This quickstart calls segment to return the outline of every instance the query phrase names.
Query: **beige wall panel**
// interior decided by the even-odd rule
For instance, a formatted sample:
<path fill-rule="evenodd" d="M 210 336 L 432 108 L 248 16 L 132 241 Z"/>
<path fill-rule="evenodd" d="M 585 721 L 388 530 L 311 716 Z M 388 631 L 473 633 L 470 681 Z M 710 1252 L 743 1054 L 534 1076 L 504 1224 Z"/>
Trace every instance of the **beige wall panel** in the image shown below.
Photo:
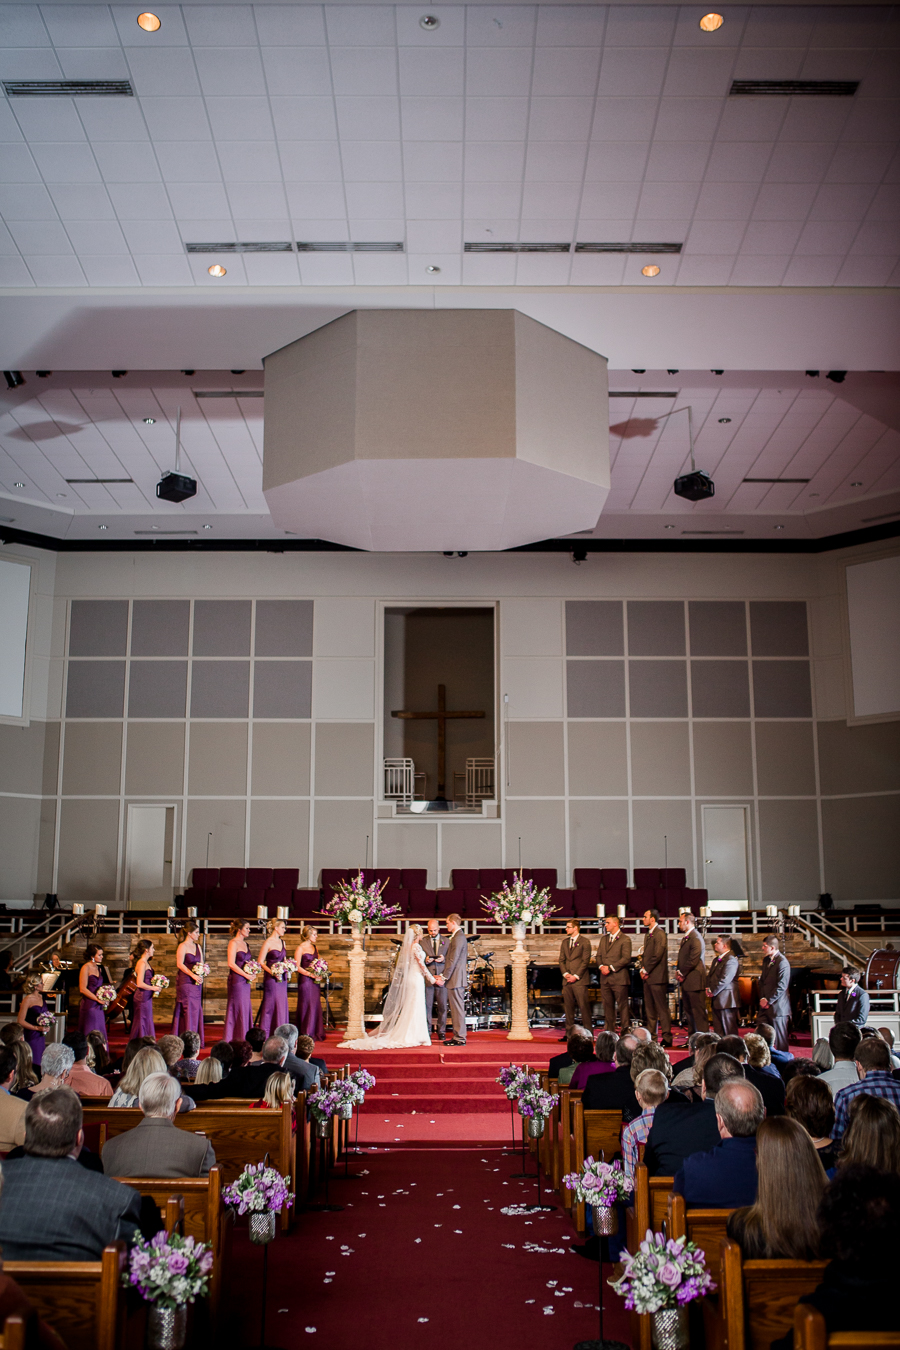
<path fill-rule="evenodd" d="M 392 869 L 392 876 L 401 868 L 428 868 L 428 887 L 436 886 L 437 866 L 437 825 L 430 822 L 379 821 L 377 829 L 377 847 L 376 866 Z"/>
<path fill-rule="evenodd" d="M 571 868 L 582 867 L 629 867 L 628 829 L 628 803 L 624 801 L 572 801 L 569 805 L 569 843 Z"/>
<path fill-rule="evenodd" d="M 900 830 L 896 827 L 900 814 L 900 797 L 892 795 L 822 801 L 825 866 L 825 887 L 839 903 L 882 900 L 897 900 L 900 895 Z"/>
<path fill-rule="evenodd" d="M 0 797 L 0 856 L 4 859 L 0 870 L 0 901 L 15 900 L 31 900 L 37 889 L 37 879 L 41 810 L 40 798 Z"/>
<path fill-rule="evenodd" d="M 130 722 L 127 727 L 125 791 L 128 796 L 161 795 L 179 796 L 183 793 L 185 726 L 183 722 Z"/>
<path fill-rule="evenodd" d="M 206 863 L 208 833 L 212 833 L 209 852 L 209 866 L 214 867 L 240 867 L 245 865 L 245 832 L 246 800 L 206 800 L 198 798 L 186 803 L 187 825 L 184 866 L 186 877 L 194 867 L 204 867 Z"/>
<path fill-rule="evenodd" d="M 756 722 L 757 776 L 759 794 L 765 796 L 782 794 L 797 795 L 815 794 L 815 770 L 813 736 L 813 724 L 806 722 L 796 723 L 780 722 Z"/>
<path fill-rule="evenodd" d="M 194 722 L 191 726 L 189 756 L 188 792 L 192 795 L 245 795 L 247 782 L 248 729 L 246 724 L 233 722 Z"/>
<path fill-rule="evenodd" d="M 668 866 L 686 868 L 689 885 L 693 874 L 692 854 L 691 804 L 687 801 L 644 800 L 633 802 L 633 842 L 635 867 L 660 867 L 664 865 L 665 850 L 664 835 L 668 840 Z"/>
<path fill-rule="evenodd" d="M 116 889 L 119 808 L 118 801 L 79 800 L 69 801 L 64 800 L 61 805 L 59 848 L 58 893 L 70 901 L 88 904 L 114 902 Z"/>
<path fill-rule="evenodd" d="M 563 696 L 564 662 L 558 659 L 544 658 L 507 658 L 503 660 L 501 693 L 509 695 L 508 717 L 526 719 L 559 718 L 563 717 Z"/>
<path fill-rule="evenodd" d="M 315 807 L 313 857 L 313 877 L 317 884 L 322 868 L 363 866 L 365 858 L 366 836 L 373 833 L 373 801 L 318 801 Z"/>
<path fill-rule="evenodd" d="M 721 796 L 753 794 L 753 777 L 750 722 L 702 721 L 693 724 L 695 784 L 697 795 Z"/>
<path fill-rule="evenodd" d="M 506 791 L 512 795 L 563 795 L 565 790 L 563 735 L 563 724 L 559 722 L 509 722 L 508 727 L 508 765 L 509 785 Z"/>
<path fill-rule="evenodd" d="M 270 796 L 308 796 L 310 791 L 310 725 L 306 723 L 280 723 L 258 722 L 253 725 L 251 784 L 253 795 Z"/>
<path fill-rule="evenodd" d="M 34 890 L 39 894 L 45 894 L 53 890 L 53 873 L 56 843 L 56 826 L 57 802 L 55 798 L 44 798 L 41 803 L 36 882 Z"/>
<path fill-rule="evenodd" d="M 306 884 L 309 861 L 309 802 L 305 800 L 293 801 L 251 801 L 249 860 L 249 867 L 299 867 L 301 888 Z"/>
<path fill-rule="evenodd" d="M 556 867 L 559 875 L 564 877 L 566 860 L 565 837 L 565 803 L 561 801 L 510 801 L 507 806 L 505 866 L 516 867 L 519 860 L 519 838 L 521 838 L 521 857 L 523 866 L 538 867 Z"/>
<path fill-rule="evenodd" d="M 69 722 L 66 727 L 63 757 L 62 791 L 64 795 L 119 794 L 121 777 L 122 724 L 106 722 L 91 723 Z"/>
<path fill-rule="evenodd" d="M 516 657 L 563 656 L 563 606 L 559 599 L 530 598 L 526 599 L 505 598 L 500 604 L 500 626 L 502 655 Z"/>
<path fill-rule="evenodd" d="M 317 657 L 373 657 L 375 652 L 375 601 L 366 597 L 326 597 L 315 600 L 314 617 L 314 643 L 313 654 Z"/>
<path fill-rule="evenodd" d="M 441 826 L 441 886 L 450 886 L 451 871 L 455 868 L 501 867 L 501 833 L 499 821 L 495 824 L 445 824 Z"/>
<path fill-rule="evenodd" d="M 316 659 L 313 664 L 312 709 L 316 719 L 344 719 L 369 720 L 374 717 L 375 662 L 370 659 Z"/>
<path fill-rule="evenodd" d="M 852 726 L 837 721 L 819 723 L 818 730 L 821 788 L 823 795 L 897 790 L 900 786 L 900 721 Z"/>
<path fill-rule="evenodd" d="M 667 795 L 690 795 L 689 726 L 687 722 L 654 721 L 650 723 L 632 722 L 631 727 L 632 791 L 636 796 Z"/>
<path fill-rule="evenodd" d="M 585 722 L 568 723 L 568 755 L 569 793 L 574 796 L 598 796 L 627 795 L 628 788 L 627 765 L 626 722 Z"/>
<path fill-rule="evenodd" d="M 374 725 L 364 723 L 319 723 L 316 730 L 315 771 L 315 792 L 317 796 L 360 796 L 372 793 L 374 773 Z"/>
<path fill-rule="evenodd" d="M 766 904 L 786 905 L 813 903 L 820 892 L 817 812 L 815 800 L 773 800 L 759 802 L 760 857 L 761 861 L 761 901 Z"/>
<path fill-rule="evenodd" d="M 33 722 L 28 726 L 17 726 L 9 724 L 0 724 L 0 792 L 40 793 L 42 789 L 42 773 L 44 749 L 45 723 Z"/>
<path fill-rule="evenodd" d="M 45 730 L 42 773 L 42 793 L 55 795 L 58 785 L 59 753 L 61 734 L 61 727 L 58 721 L 44 723 Z"/>
<path fill-rule="evenodd" d="M 845 718 L 847 714 L 847 697 L 844 662 L 843 657 L 816 659 L 812 664 L 813 683 L 816 715 L 822 718 Z"/>

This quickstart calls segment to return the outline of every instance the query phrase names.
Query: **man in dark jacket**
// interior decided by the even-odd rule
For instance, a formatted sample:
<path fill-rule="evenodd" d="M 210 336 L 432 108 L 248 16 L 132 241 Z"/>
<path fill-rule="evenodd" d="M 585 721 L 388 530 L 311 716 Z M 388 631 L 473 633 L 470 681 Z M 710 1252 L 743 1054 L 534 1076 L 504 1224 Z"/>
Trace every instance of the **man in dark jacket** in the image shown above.
<path fill-rule="evenodd" d="M 605 919 L 605 932 L 599 940 L 596 958 L 600 976 L 601 995 L 604 1013 L 604 1026 L 607 1031 L 615 1032 L 617 1013 L 620 1021 L 621 1033 L 625 1033 L 630 1025 L 630 999 L 631 977 L 630 965 L 632 953 L 631 938 L 622 932 L 619 917 L 608 914 Z"/>
<path fill-rule="evenodd" d="M 677 957 L 676 980 L 681 986 L 684 1015 L 687 1021 L 689 1033 L 708 1030 L 705 995 L 706 977 L 704 940 L 695 927 L 692 913 L 684 910 L 679 917 L 679 926 L 683 934 Z"/>
<path fill-rule="evenodd" d="M 562 987 L 566 1024 L 565 1033 L 561 1040 L 566 1040 L 574 1027 L 576 1004 L 580 1013 L 582 1025 L 590 1034 L 592 1027 L 592 1012 L 588 993 L 591 956 L 591 940 L 581 934 L 579 920 L 567 920 L 565 934 L 560 946 L 559 965 L 562 975 Z"/>
<path fill-rule="evenodd" d="M 767 1115 L 771 1116 L 784 1114 L 786 1089 L 784 1082 L 778 1073 L 755 1068 L 750 1064 L 746 1047 L 741 1037 L 737 1036 L 723 1037 L 717 1048 L 717 1054 L 731 1055 L 741 1063 L 747 1080 L 757 1088 L 763 1098 Z"/>
<path fill-rule="evenodd" d="M 724 1084 L 715 1097 L 715 1109 L 721 1141 L 712 1151 L 692 1154 L 674 1176 L 673 1192 L 683 1195 L 688 1207 L 715 1208 L 736 1208 L 754 1204 L 757 1195 L 756 1132 L 766 1113 L 761 1096 L 752 1084 L 735 1080 Z"/>
<path fill-rule="evenodd" d="M 786 958 L 781 952 L 778 937 L 770 934 L 764 937 L 762 943 L 763 958 L 758 984 L 759 1003 L 758 1024 L 769 1023 L 773 1027 L 775 1035 L 774 1044 L 778 1050 L 785 1052 L 789 1049 L 787 1031 L 791 1008 L 789 994 L 791 968 Z"/>
<path fill-rule="evenodd" d="M 217 1084 L 191 1086 L 192 1097 L 199 1102 L 231 1097 L 258 1100 L 262 1098 L 268 1078 L 278 1072 L 290 1072 L 285 1066 L 288 1050 L 287 1044 L 281 1037 L 273 1036 L 264 1041 L 261 1060 L 233 1070 Z M 294 1079 L 294 1092 L 298 1091 L 298 1082 Z"/>
<path fill-rule="evenodd" d="M 870 997 L 868 992 L 859 986 L 860 971 L 850 966 L 843 966 L 841 980 L 841 989 L 838 995 L 834 1016 L 835 1024 L 847 1022 L 861 1028 L 867 1024 L 870 1008 Z"/>
<path fill-rule="evenodd" d="M 674 1176 L 691 1154 L 712 1150 L 721 1142 L 713 1100 L 721 1086 L 730 1079 L 744 1079 L 742 1066 L 730 1055 L 716 1054 L 704 1066 L 701 1088 L 702 1101 L 695 1103 L 680 1101 L 671 1097 L 657 1108 L 647 1141 L 644 1158 L 650 1176 Z"/>
<path fill-rule="evenodd" d="M 663 1045 L 671 1047 L 672 1043 L 668 993 L 669 982 L 668 959 L 668 937 L 666 932 L 659 924 L 659 912 L 655 908 L 645 912 L 642 921 L 647 930 L 641 954 L 640 974 L 644 985 L 644 1001 L 646 1022 L 652 1038 L 656 1040 L 658 1027 Z"/>
<path fill-rule="evenodd" d="M 626 1034 L 617 1041 L 615 1056 L 617 1067 L 612 1073 L 590 1075 L 583 1092 L 582 1103 L 585 1110 L 622 1110 L 623 1123 L 628 1123 L 641 1115 L 642 1109 L 637 1101 L 630 1071 L 632 1058 L 638 1043 L 633 1036 Z"/>

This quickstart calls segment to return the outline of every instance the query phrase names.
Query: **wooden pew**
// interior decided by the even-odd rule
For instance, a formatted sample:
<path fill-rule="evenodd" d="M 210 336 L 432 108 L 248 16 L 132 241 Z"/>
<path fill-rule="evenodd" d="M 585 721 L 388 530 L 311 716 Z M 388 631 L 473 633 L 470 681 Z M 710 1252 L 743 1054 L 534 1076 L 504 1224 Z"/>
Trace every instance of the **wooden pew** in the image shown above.
<path fill-rule="evenodd" d="M 622 1111 L 585 1110 L 580 1098 L 573 1108 L 574 1164 L 573 1170 L 577 1173 L 581 1171 L 588 1156 L 609 1162 L 619 1152 L 622 1123 Z M 586 1213 L 584 1204 L 575 1204 L 572 1211 L 574 1223 L 579 1234 L 586 1232 Z"/>
<path fill-rule="evenodd" d="M 708 1269 L 714 1281 L 718 1284 L 720 1277 L 721 1247 L 726 1238 L 726 1224 L 734 1209 L 687 1208 L 683 1196 L 671 1192 L 668 1197 L 666 1228 L 667 1236 L 674 1239 L 685 1236 L 704 1252 Z"/>
<path fill-rule="evenodd" d="M 900 1347 L 900 1331 L 865 1332 L 867 1331 L 833 1333 L 829 1335 L 824 1318 L 818 1310 L 808 1305 L 798 1304 L 794 1314 L 794 1350 L 838 1350 L 839 1346 L 846 1350 L 868 1350 L 877 1347 Z"/>
<path fill-rule="evenodd" d="M 120 1282 L 127 1260 L 125 1242 L 118 1241 L 105 1247 L 100 1260 L 95 1262 L 63 1262 L 7 1261 L 3 1262 L 3 1273 L 14 1279 L 35 1307 L 39 1316 L 51 1325 L 65 1341 L 68 1350 L 122 1350 L 143 1345 L 144 1317 L 128 1318 L 126 1314 L 126 1289 Z"/>
<path fill-rule="evenodd" d="M 2 1332 L 0 1332 L 0 1350 L 29 1350 L 29 1345 L 35 1345 L 34 1337 L 28 1335 L 29 1329 L 25 1317 L 20 1314 L 10 1314 L 4 1321 Z"/>
<path fill-rule="evenodd" d="M 635 1171 L 635 1181 L 632 1205 L 626 1210 L 626 1249 L 633 1254 L 644 1238 L 648 1228 L 655 1232 L 661 1231 L 666 1220 L 668 1205 L 668 1197 L 674 1181 L 673 1177 L 649 1177 L 647 1166 L 640 1162 Z M 630 1316 L 632 1350 L 651 1350 L 651 1320 L 649 1315 L 641 1315 L 631 1311 Z"/>
<path fill-rule="evenodd" d="M 794 1311 L 799 1300 L 818 1286 L 827 1265 L 826 1261 L 760 1260 L 744 1261 L 740 1245 L 726 1238 L 720 1244 L 718 1284 L 718 1313 L 728 1350 L 768 1350 L 771 1342 L 787 1333 L 793 1325 Z"/>
<path fill-rule="evenodd" d="M 561 1175 L 568 1175 L 574 1170 L 575 1142 L 574 1110 L 576 1105 L 580 1105 L 582 1094 L 580 1090 L 573 1090 L 563 1085 L 560 1092 L 560 1118 L 559 1129 L 561 1152 Z M 562 1186 L 561 1193 L 564 1207 L 572 1212 L 574 1202 L 574 1193 Z"/>

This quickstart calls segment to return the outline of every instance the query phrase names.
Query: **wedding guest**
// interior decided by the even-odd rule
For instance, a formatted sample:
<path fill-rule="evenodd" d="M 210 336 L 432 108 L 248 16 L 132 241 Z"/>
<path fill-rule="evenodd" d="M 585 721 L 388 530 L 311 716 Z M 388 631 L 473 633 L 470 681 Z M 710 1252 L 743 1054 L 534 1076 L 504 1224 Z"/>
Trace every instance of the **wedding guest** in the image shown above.
<path fill-rule="evenodd" d="M 214 1100 L 219 1097 L 233 1097 L 257 1100 L 263 1096 L 266 1082 L 272 1074 L 282 1071 L 288 1051 L 287 1043 L 279 1037 L 272 1036 L 265 1041 L 259 1058 L 233 1070 L 226 1079 L 205 1089 L 203 1100 Z"/>
<path fill-rule="evenodd" d="M 23 1030 L 23 1037 L 31 1047 L 33 1063 L 40 1068 L 46 1043 L 45 1030 L 38 1025 L 38 1018 L 48 1011 L 43 989 L 43 983 L 40 975 L 31 975 L 26 978 L 23 988 L 23 993 L 16 1020 Z"/>
<path fill-rule="evenodd" d="M 274 972 L 274 966 L 285 961 L 287 955 L 284 939 L 286 924 L 283 919 L 274 918 L 267 921 L 267 937 L 260 949 L 257 959 L 264 973 L 262 1006 L 260 1010 L 259 1025 L 265 1036 L 269 1036 L 272 1026 L 289 1021 L 288 988 L 287 978 L 279 978 Z"/>
<path fill-rule="evenodd" d="M 829 1033 L 828 1042 L 834 1061 L 833 1067 L 824 1071 L 821 1077 L 835 1096 L 842 1088 L 859 1082 L 859 1074 L 855 1064 L 856 1051 L 861 1042 L 862 1038 L 859 1028 L 850 1023 L 840 1023 L 832 1027 Z"/>
<path fill-rule="evenodd" d="M 295 1094 L 301 1091 L 309 1091 L 319 1078 L 319 1071 L 306 1059 L 300 1058 L 295 1052 L 300 1036 L 297 1027 L 290 1023 L 285 1023 L 276 1028 L 272 1035 L 279 1037 L 287 1043 L 288 1051 L 283 1067 L 293 1080 Z M 305 1040 L 312 1040 L 307 1035 Z"/>
<path fill-rule="evenodd" d="M 773 1026 L 767 1022 L 760 1022 L 753 1033 L 760 1036 L 765 1040 L 770 1052 L 771 1061 L 777 1071 L 784 1077 L 786 1073 L 788 1066 L 795 1062 L 795 1058 L 792 1053 L 779 1049 L 775 1043 L 775 1031 Z"/>
<path fill-rule="evenodd" d="M 758 1089 L 764 1100 L 767 1115 L 779 1115 L 784 1113 L 785 1088 L 780 1076 L 767 1073 L 762 1070 L 753 1067 L 749 1061 L 749 1054 L 745 1038 L 733 1036 L 722 1038 L 718 1046 L 718 1053 L 728 1053 L 744 1065 L 745 1078 Z"/>
<path fill-rule="evenodd" d="M 156 1048 L 142 1047 L 132 1058 L 109 1102 L 110 1107 L 133 1108 L 137 1106 L 141 1085 L 150 1074 L 168 1072 L 164 1058 Z"/>
<path fill-rule="evenodd" d="M 184 1056 L 184 1042 L 182 1038 L 173 1034 L 167 1034 L 160 1037 L 157 1043 L 157 1047 L 165 1062 L 167 1070 L 175 1076 L 174 1067 Z"/>
<path fill-rule="evenodd" d="M 252 979 L 244 973 L 244 965 L 252 958 L 248 941 L 251 930 L 251 922 L 239 918 L 231 923 L 226 956 L 228 969 L 226 1010 L 222 1044 L 244 1036 L 253 1019 L 251 994 Z"/>
<path fill-rule="evenodd" d="M 886 1027 L 878 1027 L 877 1031 L 879 1035 L 885 1042 L 888 1046 L 892 1064 L 893 1070 L 900 1070 L 900 1058 L 895 1050 L 895 1040 L 894 1035 L 890 1028 Z"/>
<path fill-rule="evenodd" d="M 644 1160 L 650 1176 L 674 1176 L 691 1154 L 712 1150 L 721 1142 L 713 1099 L 722 1086 L 732 1079 L 744 1079 L 743 1067 L 732 1056 L 717 1053 L 704 1065 L 700 1102 L 687 1103 L 669 1099 L 658 1107 L 648 1137 Z"/>
<path fill-rule="evenodd" d="M 615 1049 L 618 1039 L 615 1032 L 603 1030 L 597 1033 L 592 1052 L 590 1040 L 573 1038 L 571 1054 L 573 1061 L 571 1070 L 561 1070 L 559 1081 L 561 1085 L 565 1084 L 564 1073 L 569 1072 L 569 1086 L 574 1089 L 582 1090 L 589 1078 L 595 1074 L 611 1073 L 615 1071 Z M 584 1058 L 585 1045 L 590 1054 Z"/>
<path fill-rule="evenodd" d="M 768 1073 L 774 1077 L 780 1077 L 778 1070 L 773 1063 L 771 1053 L 765 1037 L 760 1033 L 748 1033 L 743 1039 L 750 1066 L 758 1071 Z M 772 1029 L 767 1024 L 763 1024 L 770 1033 Z"/>
<path fill-rule="evenodd" d="M 24 1028 L 17 1022 L 11 1022 L 4 1025 L 0 1030 L 0 1043 L 4 1046 L 10 1046 L 14 1040 L 24 1040 Z"/>
<path fill-rule="evenodd" d="M 584 1109 L 622 1110 L 623 1122 L 627 1123 L 636 1118 L 640 1113 L 630 1073 L 631 1062 L 636 1046 L 635 1039 L 626 1033 L 618 1040 L 615 1051 L 616 1069 L 611 1073 L 593 1075 L 589 1078 L 582 1097 Z"/>
<path fill-rule="evenodd" d="M 80 969 L 79 976 L 79 988 L 80 998 L 78 1028 L 85 1035 L 92 1031 L 98 1031 L 108 1040 L 104 1005 L 97 996 L 97 991 L 106 981 L 106 973 L 103 967 L 104 948 L 98 943 L 88 943 L 85 952 L 85 960 Z"/>
<path fill-rule="evenodd" d="M 632 1081 L 636 1082 L 638 1076 L 646 1070 L 650 1069 L 660 1072 L 666 1078 L 667 1084 L 671 1085 L 673 1074 L 672 1064 L 661 1045 L 653 1041 L 639 1042 L 633 1054 L 630 1069 Z"/>
<path fill-rule="evenodd" d="M 566 1038 L 566 1050 L 560 1054 L 551 1057 L 548 1066 L 549 1078 L 558 1080 L 559 1070 L 573 1063 L 570 1051 L 570 1046 L 575 1038 L 587 1039 L 594 1043 L 590 1029 L 575 1024 Z"/>
<path fill-rule="evenodd" d="M 193 1085 L 194 1089 L 218 1083 L 223 1079 L 223 1065 L 221 1060 L 211 1055 L 200 1062 Z"/>
<path fill-rule="evenodd" d="M 833 1069 L 835 1064 L 835 1058 L 827 1039 L 820 1037 L 815 1043 L 812 1054 L 812 1060 L 819 1068 L 821 1073 L 826 1073 Z"/>
<path fill-rule="evenodd" d="M 900 1112 L 895 1104 L 881 1097 L 859 1094 L 851 1102 L 847 1129 L 843 1137 L 838 1165 L 840 1169 L 857 1165 L 871 1166 L 883 1174 L 891 1173 L 900 1175 Z"/>
<path fill-rule="evenodd" d="M 310 964 L 319 958 L 317 946 L 317 929 L 308 925 L 301 928 L 301 940 L 295 951 L 294 959 L 298 967 L 297 1025 L 301 1033 L 309 1035 L 315 1040 L 323 1040 L 325 1036 L 320 985 L 317 978 L 309 969 Z"/>
<path fill-rule="evenodd" d="M 89 1046 L 88 1064 L 91 1069 L 100 1076 L 104 1076 L 111 1070 L 112 1062 L 105 1037 L 98 1031 L 89 1032 L 87 1037 Z"/>
<path fill-rule="evenodd" d="M 183 1023 L 185 1030 L 199 1032 L 201 1046 L 205 1043 L 202 998 L 202 977 L 195 973 L 195 967 L 205 962 L 200 942 L 200 927 L 196 921 L 189 919 L 179 931 L 176 952 L 176 977 L 175 1002 L 171 1032 L 177 1036 Z"/>
<path fill-rule="evenodd" d="M 227 1073 L 230 1069 L 234 1058 L 234 1047 L 231 1041 L 222 1040 L 214 1045 L 211 1051 L 209 1057 L 217 1060 L 222 1064 L 223 1073 Z"/>
<path fill-rule="evenodd" d="M 570 1086 L 583 1087 L 583 1078 L 576 1086 L 572 1081 L 578 1072 L 598 1062 L 594 1052 L 594 1048 L 589 1040 L 583 1039 L 577 1041 L 573 1040 L 571 1055 L 571 1063 L 559 1071 L 559 1087 Z"/>
<path fill-rule="evenodd" d="M 0 992 L 8 992 L 13 990 L 13 980 L 10 972 L 10 968 L 13 958 L 13 953 L 10 948 L 0 953 Z"/>
<path fill-rule="evenodd" d="M 88 1065 L 89 1042 L 81 1032 L 73 1032 L 65 1037 L 63 1043 L 71 1049 L 74 1057 L 74 1062 L 69 1074 L 68 1085 L 81 1097 L 97 1097 L 108 1098 L 112 1096 L 113 1089 L 106 1079 L 92 1072 Z"/>
<path fill-rule="evenodd" d="M 120 1077 L 126 1073 L 137 1053 L 143 1048 L 156 1049 L 156 1041 L 154 1037 L 142 1037 L 127 1042 L 120 1062 L 118 1066 Z"/>
<path fill-rule="evenodd" d="M 251 1052 L 249 1063 L 254 1064 L 262 1062 L 262 1054 L 263 1048 L 268 1037 L 261 1027 L 257 1025 L 248 1029 L 246 1037 L 246 1043 L 250 1046 Z"/>
<path fill-rule="evenodd" d="M 724 1084 L 715 1095 L 715 1110 L 721 1142 L 709 1152 L 690 1155 L 674 1177 L 673 1191 L 684 1196 L 687 1207 L 720 1208 L 734 1208 L 755 1203 L 757 1190 L 756 1133 L 766 1113 L 762 1097 L 752 1083 L 735 1080 Z"/>
<path fill-rule="evenodd" d="M 900 1082 L 892 1077 L 888 1047 L 880 1038 L 864 1038 L 856 1050 L 856 1064 L 861 1080 L 843 1088 L 835 1095 L 835 1125 L 833 1135 L 836 1144 L 840 1144 L 849 1121 L 850 1106 L 855 1097 L 864 1094 L 883 1098 L 900 1107 Z"/>
<path fill-rule="evenodd" d="M 153 1001 L 156 991 L 151 982 L 154 974 L 151 962 L 156 951 L 152 940 L 142 939 L 136 945 L 131 955 L 137 984 L 134 994 L 134 1015 L 131 1030 L 131 1039 L 147 1036 L 155 1036 L 153 1009 Z"/>
<path fill-rule="evenodd" d="M 827 1182 L 822 1163 L 806 1130 L 795 1120 L 784 1116 L 761 1120 L 756 1133 L 756 1153 L 758 1180 L 756 1200 L 751 1206 L 737 1209 L 727 1220 L 727 1236 L 739 1243 L 745 1260 L 783 1259 L 808 1261 L 817 1259 L 819 1241 L 817 1213 Z"/>
<path fill-rule="evenodd" d="M 110 1139 L 103 1150 L 103 1166 L 106 1176 L 163 1178 L 206 1176 L 216 1159 L 212 1144 L 204 1137 L 176 1127 L 174 1121 L 180 1106 L 181 1086 L 169 1073 L 156 1072 L 147 1076 L 140 1087 L 139 1102 L 144 1118 L 137 1126 Z"/>
<path fill-rule="evenodd" d="M 686 1071 L 682 1069 L 673 1077 L 672 1086 L 685 1093 L 691 1101 L 697 1101 L 702 1099 L 701 1089 L 705 1065 L 718 1051 L 719 1039 L 705 1034 L 699 1034 L 692 1059 L 692 1067 Z"/>
<path fill-rule="evenodd" d="M 786 1088 L 794 1078 L 804 1076 L 816 1078 L 821 1076 L 821 1068 L 810 1059 L 799 1058 L 794 1060 L 791 1064 L 785 1065 L 781 1076 Z"/>
<path fill-rule="evenodd" d="M 256 1101 L 251 1103 L 251 1109 L 271 1109 L 280 1110 L 284 1104 L 290 1104 L 293 1108 L 295 1099 L 294 1084 L 290 1074 L 286 1072 L 276 1072 L 267 1079 L 262 1097 Z M 292 1132 L 296 1133 L 296 1111 L 292 1109 Z"/>
<path fill-rule="evenodd" d="M 624 1127 L 621 1138 L 622 1146 L 623 1168 L 629 1187 L 633 1189 L 635 1171 L 639 1157 L 639 1146 L 646 1143 L 658 1105 L 664 1103 L 669 1093 L 669 1083 L 664 1073 L 655 1069 L 644 1069 L 635 1079 L 635 1094 L 641 1110 L 641 1115 Z"/>
<path fill-rule="evenodd" d="M 836 1157 L 831 1136 L 835 1119 L 834 1104 L 829 1088 L 818 1078 L 799 1075 L 791 1079 L 787 1087 L 785 1103 L 786 1114 L 800 1124 L 808 1133 L 826 1172 L 835 1166 Z"/>
<path fill-rule="evenodd" d="M 12 1095 L 11 1088 L 16 1075 L 17 1063 L 15 1054 L 10 1047 L 3 1047 L 0 1051 L 0 1153 L 5 1154 L 24 1143 L 25 1133 L 24 1117 L 26 1109 L 26 1103 Z"/>
<path fill-rule="evenodd" d="M 685 1071 L 689 1074 L 693 1067 L 694 1057 L 697 1046 L 709 1040 L 716 1044 L 721 1039 L 718 1034 L 711 1031 L 705 1032 L 695 1032 L 690 1035 L 686 1043 L 686 1047 L 689 1052 L 687 1058 L 678 1061 L 678 1070 L 679 1074 Z M 687 1078 L 687 1085 L 691 1086 L 692 1078 Z M 675 1080 L 677 1084 L 677 1075 Z"/>
<path fill-rule="evenodd" d="M 75 1061 L 74 1053 L 69 1046 L 61 1043 L 51 1043 L 45 1050 L 42 1062 L 42 1074 L 40 1082 L 29 1087 L 32 1096 L 69 1085 L 69 1077 Z"/>
<path fill-rule="evenodd" d="M 39 1075 L 34 1071 L 30 1045 L 23 1039 L 12 1040 L 8 1048 L 13 1052 L 16 1062 L 16 1069 L 12 1089 L 13 1095 L 27 1102 L 31 1100 L 31 1088 L 39 1083 Z"/>
<path fill-rule="evenodd" d="M 234 1040 L 230 1043 L 232 1051 L 232 1058 L 227 1072 L 231 1072 L 250 1063 L 254 1054 L 254 1050 L 249 1040 Z M 264 1041 L 259 1043 L 257 1059 L 261 1059 L 261 1046 Z M 255 1034 L 258 1029 L 249 1028 L 248 1032 Z"/>
<path fill-rule="evenodd" d="M 174 1065 L 175 1076 L 182 1082 L 194 1080 L 200 1067 L 200 1061 L 197 1056 L 201 1045 L 199 1033 L 194 1031 L 187 1031 L 182 1034 L 183 1052 L 182 1056 Z"/>
<path fill-rule="evenodd" d="M 302 1061 L 307 1061 L 318 1071 L 320 1080 L 327 1076 L 328 1070 L 325 1060 L 320 1057 L 316 1057 L 312 1053 L 315 1047 L 311 1037 L 300 1035 L 296 1043 L 296 1055 Z"/>
<path fill-rule="evenodd" d="M 870 1006 L 870 997 L 868 992 L 859 985 L 861 971 L 849 965 L 844 965 L 840 981 L 841 988 L 834 1009 L 834 1024 L 849 1022 L 861 1029 L 868 1021 Z"/>

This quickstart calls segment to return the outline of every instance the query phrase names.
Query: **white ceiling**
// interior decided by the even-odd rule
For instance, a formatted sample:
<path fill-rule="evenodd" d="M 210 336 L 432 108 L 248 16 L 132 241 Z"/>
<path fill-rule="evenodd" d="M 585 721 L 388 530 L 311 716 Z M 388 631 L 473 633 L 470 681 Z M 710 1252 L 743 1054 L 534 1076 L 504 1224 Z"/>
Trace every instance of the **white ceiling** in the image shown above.
<path fill-rule="evenodd" d="M 428 33 L 418 25 L 425 5 L 164 5 L 160 32 L 146 35 L 135 23 L 138 6 L 5 4 L 0 4 L 0 79 L 131 79 L 136 99 L 3 99 L 0 112 L 0 287 L 214 287 L 398 285 L 643 285 L 644 255 L 464 255 L 463 241 L 685 241 L 682 256 L 660 256 L 658 286 L 896 286 L 900 280 L 899 11 L 889 6 L 725 6 L 726 23 L 713 35 L 699 31 L 700 6 L 577 5 L 436 7 L 441 27 Z M 185 255 L 185 240 L 403 240 L 404 255 L 224 255 L 227 277 L 215 283 L 206 273 L 214 257 Z M 862 85 L 854 99 L 727 98 L 732 77 L 858 79 Z"/>

